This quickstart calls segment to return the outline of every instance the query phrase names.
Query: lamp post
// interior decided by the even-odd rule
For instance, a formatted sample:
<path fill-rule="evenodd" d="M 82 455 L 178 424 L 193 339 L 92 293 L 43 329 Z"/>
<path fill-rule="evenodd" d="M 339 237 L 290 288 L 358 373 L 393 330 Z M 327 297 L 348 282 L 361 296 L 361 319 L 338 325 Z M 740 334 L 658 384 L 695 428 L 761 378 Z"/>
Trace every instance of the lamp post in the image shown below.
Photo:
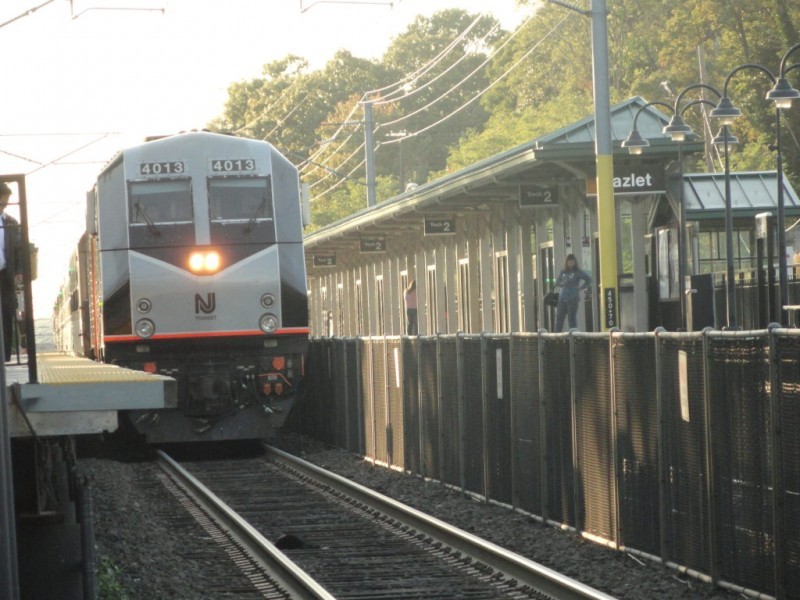
<path fill-rule="evenodd" d="M 800 44 L 796 44 L 783 55 L 780 65 L 778 77 L 772 90 L 767 93 L 766 99 L 774 101 L 776 109 L 776 169 L 778 181 L 778 217 L 779 275 L 779 287 L 781 318 L 782 324 L 788 324 L 786 312 L 784 307 L 788 304 L 788 293 L 786 250 L 785 229 L 785 211 L 782 156 L 781 151 L 781 113 L 782 109 L 791 107 L 792 100 L 800 97 L 800 92 L 792 87 L 785 78 L 786 73 L 799 65 L 793 65 L 787 69 L 786 64 L 789 56 L 800 48 Z"/>
<path fill-rule="evenodd" d="M 777 223 L 780 314 L 782 323 L 786 323 L 786 314 L 784 308 L 788 303 L 788 290 L 785 233 L 785 208 L 781 143 L 781 109 L 791 108 L 792 100 L 800 98 L 800 92 L 792 87 L 785 78 L 786 73 L 800 65 L 787 66 L 788 56 L 800 48 L 799 43 L 788 50 L 783 56 L 777 77 L 767 68 L 759 64 L 749 63 L 738 66 L 731 71 L 726 78 L 723 88 L 723 96 L 717 108 L 710 112 L 711 116 L 719 119 L 725 129 L 742 114 L 740 109 L 734 106 L 728 96 L 728 85 L 733 75 L 744 69 L 756 69 L 767 75 L 774 86 L 766 95 L 766 99 L 775 101 L 776 121 L 776 165 L 777 187 Z M 726 195 L 729 196 L 729 182 L 726 182 Z M 726 197 L 726 203 L 730 200 Z"/>
<path fill-rule="evenodd" d="M 719 96 L 719 92 L 714 88 L 705 84 L 695 84 L 684 89 L 675 100 L 674 107 L 662 102 L 650 102 L 642 106 L 634 116 L 633 128 L 628 137 L 621 144 L 623 148 L 628 148 L 630 154 L 636 155 L 641 154 L 644 148 L 649 146 L 649 142 L 641 136 L 637 128 L 638 115 L 649 106 L 658 105 L 666 108 L 674 114 L 668 125 L 663 128 L 662 132 L 668 134 L 678 145 L 679 193 L 678 202 L 679 206 L 678 246 L 678 291 L 681 321 L 681 327 L 685 328 L 687 323 L 685 290 L 686 256 L 685 232 L 686 226 L 685 201 L 684 197 L 682 143 L 692 132 L 692 128 L 683 120 L 683 115 L 688 108 L 701 104 L 707 104 L 715 108 L 713 103 L 702 99 L 691 101 L 679 110 L 679 104 L 685 93 L 693 89 L 708 88 Z"/>
<path fill-rule="evenodd" d="M 738 144 L 738 139 L 730 133 L 727 125 L 723 125 L 720 131 L 712 142 L 716 147 L 723 146 L 724 156 L 725 215 L 726 245 L 726 268 L 727 324 L 728 328 L 736 328 L 736 303 L 734 275 L 732 206 L 730 180 L 729 146 Z"/>

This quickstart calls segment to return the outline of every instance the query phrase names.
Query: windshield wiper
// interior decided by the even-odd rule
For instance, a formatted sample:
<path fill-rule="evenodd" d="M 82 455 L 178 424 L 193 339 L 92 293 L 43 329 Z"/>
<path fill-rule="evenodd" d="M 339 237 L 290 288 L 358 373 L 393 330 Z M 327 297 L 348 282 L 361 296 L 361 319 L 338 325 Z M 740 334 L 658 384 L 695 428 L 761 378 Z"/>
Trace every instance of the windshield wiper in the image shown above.
<path fill-rule="evenodd" d="M 263 211 L 267 204 L 267 198 L 265 195 L 259 205 L 255 210 L 250 218 L 243 231 L 244 234 L 250 233 L 252 229 L 256 222 L 258 216 L 262 214 Z"/>
<path fill-rule="evenodd" d="M 140 216 L 143 218 L 147 225 L 148 230 L 156 237 L 161 237 L 161 233 L 156 226 L 146 211 L 146 210 L 141 204 L 140 202 L 135 203 L 136 211 L 136 215 Z"/>

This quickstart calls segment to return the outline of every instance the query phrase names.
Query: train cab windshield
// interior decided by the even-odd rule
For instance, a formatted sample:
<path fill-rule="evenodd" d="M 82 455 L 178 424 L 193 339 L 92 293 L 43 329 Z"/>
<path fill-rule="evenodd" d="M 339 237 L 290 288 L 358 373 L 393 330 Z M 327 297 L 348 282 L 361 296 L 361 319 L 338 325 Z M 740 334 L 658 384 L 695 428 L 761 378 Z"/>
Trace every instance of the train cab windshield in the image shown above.
<path fill-rule="evenodd" d="M 129 215 L 131 247 L 143 247 L 179 243 L 190 243 L 194 240 L 192 197 L 190 180 L 131 182 L 129 189 Z"/>
<path fill-rule="evenodd" d="M 242 179 L 210 180 L 209 185 L 209 194 L 211 217 L 212 221 L 241 221 L 248 222 L 254 219 L 272 219 L 272 203 L 270 186 L 268 184 L 268 178 L 248 178 Z"/>
<path fill-rule="evenodd" d="M 274 241 L 272 192 L 269 177 L 249 178 L 209 179 L 209 206 L 211 223 L 212 243 L 219 243 L 226 240 L 235 240 L 239 237 L 253 238 L 259 241 Z"/>
<path fill-rule="evenodd" d="M 192 222 L 192 205 L 190 181 L 178 181 L 144 182 L 136 182 L 131 184 L 130 202 L 130 224 Z"/>

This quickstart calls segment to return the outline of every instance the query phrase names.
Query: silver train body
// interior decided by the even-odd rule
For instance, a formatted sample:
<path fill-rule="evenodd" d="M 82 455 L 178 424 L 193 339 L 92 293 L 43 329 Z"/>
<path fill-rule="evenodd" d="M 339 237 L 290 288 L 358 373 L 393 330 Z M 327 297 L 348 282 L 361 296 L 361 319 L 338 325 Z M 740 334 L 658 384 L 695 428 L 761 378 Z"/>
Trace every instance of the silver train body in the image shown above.
<path fill-rule="evenodd" d="M 302 213 L 297 169 L 268 143 L 198 131 L 155 140 L 121 151 L 101 173 L 87 201 L 87 230 L 72 258 L 70 273 L 55 308 L 56 336 L 61 350 L 173 377 L 178 381 L 178 407 L 173 410 L 127 413 L 131 424 L 153 442 L 267 438 L 283 423 L 301 387 L 308 334 L 306 276 L 302 240 Z"/>

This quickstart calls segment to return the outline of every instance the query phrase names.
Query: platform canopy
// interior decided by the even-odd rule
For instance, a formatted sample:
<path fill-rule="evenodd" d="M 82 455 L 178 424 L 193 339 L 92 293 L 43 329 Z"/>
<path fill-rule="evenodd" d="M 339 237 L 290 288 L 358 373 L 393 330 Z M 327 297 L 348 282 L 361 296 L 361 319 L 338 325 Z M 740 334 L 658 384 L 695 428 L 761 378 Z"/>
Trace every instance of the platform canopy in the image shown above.
<path fill-rule="evenodd" d="M 739 172 L 730 174 L 732 214 L 736 218 L 754 217 L 758 213 L 768 212 L 777 214 L 778 198 L 777 171 L 766 171 L 764 172 Z M 725 205 L 725 178 L 723 173 L 695 173 L 683 175 L 683 190 L 687 217 L 691 220 L 718 219 L 724 217 Z M 784 175 L 783 182 L 784 206 L 787 214 L 800 216 L 800 199 Z M 678 189 L 670 190 L 670 195 L 677 199 Z"/>
<path fill-rule="evenodd" d="M 367 236 L 385 236 L 387 243 L 405 240 L 410 233 L 423 235 L 423 219 L 442 215 L 455 217 L 491 209 L 499 204 L 518 203 L 522 186 L 541 186 L 559 190 L 558 196 L 573 198 L 586 198 L 586 181 L 595 178 L 594 116 L 590 115 L 580 121 L 498 154 L 435 181 L 427 183 L 321 228 L 307 235 L 304 239 L 308 258 L 316 253 L 348 249 L 358 251 L 360 238 Z M 611 107 L 611 117 L 615 163 L 623 166 L 630 162 L 660 164 L 662 168 L 677 156 L 679 146 L 661 132 L 670 117 L 638 96 Z M 646 153 L 638 158 L 631 157 L 620 145 L 630 132 L 638 112 L 637 129 L 651 143 Z M 703 151 L 702 141 L 689 140 L 682 145 L 684 153 Z M 393 236 L 400 239 L 388 240 Z"/>

